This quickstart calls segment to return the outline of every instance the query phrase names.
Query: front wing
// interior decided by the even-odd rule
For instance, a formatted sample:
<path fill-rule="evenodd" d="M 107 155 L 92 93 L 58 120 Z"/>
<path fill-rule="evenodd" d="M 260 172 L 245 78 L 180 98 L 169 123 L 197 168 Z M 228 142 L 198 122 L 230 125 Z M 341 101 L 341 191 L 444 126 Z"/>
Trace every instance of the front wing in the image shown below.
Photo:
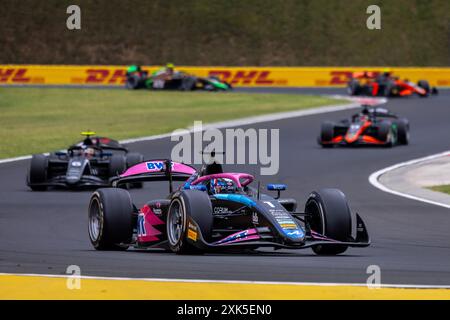
<path fill-rule="evenodd" d="M 84 175 L 80 178 L 78 182 L 71 184 L 67 183 L 66 176 L 62 174 L 61 176 L 57 176 L 50 179 L 45 182 L 41 183 L 35 183 L 31 184 L 28 179 L 27 184 L 29 186 L 45 186 L 49 187 L 72 188 L 80 188 L 101 187 L 106 187 L 111 186 L 109 179 L 103 179 L 99 177 L 91 175 Z"/>
<path fill-rule="evenodd" d="M 349 143 L 345 140 L 343 136 L 338 136 L 334 137 L 331 141 L 322 141 L 319 136 L 318 141 L 319 145 L 332 145 L 347 146 L 362 145 L 366 145 L 383 146 L 388 144 L 388 142 L 379 140 L 379 139 L 373 137 L 368 135 L 362 135 L 355 141 L 351 143 Z"/>
<path fill-rule="evenodd" d="M 319 245 L 343 245 L 351 247 L 366 247 L 370 245 L 371 241 L 366 227 L 360 216 L 356 213 L 357 230 L 355 238 L 347 241 L 339 241 L 314 233 L 306 237 L 304 243 L 292 244 L 276 242 L 276 238 L 271 235 L 270 229 L 266 227 L 262 228 L 254 228 L 241 231 L 236 234 L 241 233 L 246 235 L 236 237 L 235 239 L 223 242 L 224 239 L 211 243 L 208 242 L 204 239 L 200 229 L 196 222 L 191 219 L 188 224 L 189 226 L 187 239 L 191 244 L 204 251 L 223 251 L 235 249 L 255 249 L 261 247 L 271 247 L 277 249 L 304 249 Z M 235 234 L 225 238 L 236 236 Z"/>

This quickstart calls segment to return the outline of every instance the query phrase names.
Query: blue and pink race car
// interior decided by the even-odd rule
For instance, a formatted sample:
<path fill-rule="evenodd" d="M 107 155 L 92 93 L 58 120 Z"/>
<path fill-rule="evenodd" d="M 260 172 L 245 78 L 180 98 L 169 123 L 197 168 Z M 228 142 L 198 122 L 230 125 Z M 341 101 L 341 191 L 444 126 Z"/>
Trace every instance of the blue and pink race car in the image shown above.
<path fill-rule="evenodd" d="M 188 165 L 167 160 L 150 160 L 135 165 L 113 180 L 113 187 L 98 189 L 91 197 L 89 208 L 89 234 L 92 245 L 98 250 L 125 250 L 131 246 L 138 249 L 162 247 L 179 254 L 186 254 L 260 248 L 265 247 L 292 249 L 312 248 L 315 253 L 321 255 L 334 255 L 342 253 L 349 247 L 366 247 L 370 245 L 370 239 L 365 225 L 358 213 L 353 220 L 345 195 L 338 189 L 323 189 L 310 193 L 302 213 L 297 211 L 297 202 L 293 199 L 280 198 L 280 194 L 287 186 L 280 184 L 269 184 L 267 190 L 275 192 L 274 197 L 261 193 L 259 186 L 255 188 L 250 186 L 254 178 L 251 174 L 223 172 L 222 165 L 215 163 L 204 165 L 199 171 Z M 169 194 L 167 198 L 148 201 L 139 209 L 133 204 L 129 192 L 120 187 L 131 183 L 151 182 L 153 181 L 167 181 L 169 185 Z M 182 181 L 181 185 L 174 190 L 173 182 Z"/>

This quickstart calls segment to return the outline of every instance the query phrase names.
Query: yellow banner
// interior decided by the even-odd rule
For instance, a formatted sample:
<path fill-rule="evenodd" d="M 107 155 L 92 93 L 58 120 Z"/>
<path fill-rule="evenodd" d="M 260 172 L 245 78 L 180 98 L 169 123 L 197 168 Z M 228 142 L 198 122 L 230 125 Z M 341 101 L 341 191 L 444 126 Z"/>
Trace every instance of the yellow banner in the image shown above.
<path fill-rule="evenodd" d="M 181 66 L 176 69 L 199 76 L 209 76 L 214 75 L 230 83 L 234 86 L 261 87 L 339 87 L 345 86 L 352 72 L 361 71 L 383 72 L 387 67 L 218 67 L 195 67 Z M 65 66 L 43 65 L 0 65 L 0 84 L 15 85 L 78 85 L 123 86 L 125 81 L 126 66 Z M 399 68 L 393 67 L 388 69 L 396 76 L 415 82 L 419 80 L 428 80 L 430 85 L 442 87 L 450 86 L 450 68 Z M 148 66 L 142 68 L 151 72 L 159 68 L 155 66 Z"/>

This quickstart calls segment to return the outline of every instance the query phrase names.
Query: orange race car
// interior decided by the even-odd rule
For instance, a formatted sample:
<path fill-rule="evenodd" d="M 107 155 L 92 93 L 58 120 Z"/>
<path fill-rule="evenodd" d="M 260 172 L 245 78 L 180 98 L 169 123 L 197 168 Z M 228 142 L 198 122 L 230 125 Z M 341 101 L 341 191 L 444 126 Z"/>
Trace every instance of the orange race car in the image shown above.
<path fill-rule="evenodd" d="M 320 136 L 318 138 L 318 142 L 323 148 L 332 147 L 335 145 L 354 146 L 363 145 L 369 145 L 389 147 L 396 145 L 407 145 L 409 142 L 409 122 L 406 118 L 401 118 L 384 108 L 378 107 L 374 107 L 363 105 L 362 111 L 354 115 L 349 119 L 342 120 L 338 122 L 333 122 L 327 121 L 322 123 Z"/>
<path fill-rule="evenodd" d="M 348 83 L 347 89 L 349 94 L 353 96 L 357 96 L 361 95 L 366 96 L 373 96 L 396 97 L 410 96 L 416 94 L 422 97 L 426 97 L 432 94 L 437 94 L 438 92 L 435 87 L 431 87 L 428 81 L 424 80 L 419 80 L 417 84 L 414 83 L 406 79 L 402 81 L 399 77 L 394 77 L 390 71 L 385 71 L 384 73 L 366 71 L 362 72 L 354 72 Z"/>

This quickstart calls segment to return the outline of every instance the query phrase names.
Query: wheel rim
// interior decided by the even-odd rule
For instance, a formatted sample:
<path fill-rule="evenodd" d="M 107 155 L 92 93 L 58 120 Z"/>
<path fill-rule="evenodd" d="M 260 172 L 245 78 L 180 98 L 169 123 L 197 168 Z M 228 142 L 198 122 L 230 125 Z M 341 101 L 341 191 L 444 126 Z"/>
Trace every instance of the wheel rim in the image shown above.
<path fill-rule="evenodd" d="M 325 235 L 325 230 L 323 222 L 323 219 L 324 221 L 322 209 L 320 205 L 317 201 L 313 200 L 312 200 L 307 203 L 305 212 L 306 211 L 308 214 L 312 214 L 309 220 L 309 224 L 311 229 L 312 230 L 319 233 L 323 235 Z"/>
<path fill-rule="evenodd" d="M 179 200 L 174 200 L 170 207 L 168 219 L 168 238 L 169 242 L 173 245 L 177 244 L 181 239 L 183 233 L 184 219 L 184 215 L 183 208 Z"/>
<path fill-rule="evenodd" d="M 99 203 L 97 199 L 94 199 L 91 204 L 89 212 L 89 233 L 90 237 L 93 241 L 97 241 L 100 234 L 101 223 L 101 219 L 100 208 Z"/>

